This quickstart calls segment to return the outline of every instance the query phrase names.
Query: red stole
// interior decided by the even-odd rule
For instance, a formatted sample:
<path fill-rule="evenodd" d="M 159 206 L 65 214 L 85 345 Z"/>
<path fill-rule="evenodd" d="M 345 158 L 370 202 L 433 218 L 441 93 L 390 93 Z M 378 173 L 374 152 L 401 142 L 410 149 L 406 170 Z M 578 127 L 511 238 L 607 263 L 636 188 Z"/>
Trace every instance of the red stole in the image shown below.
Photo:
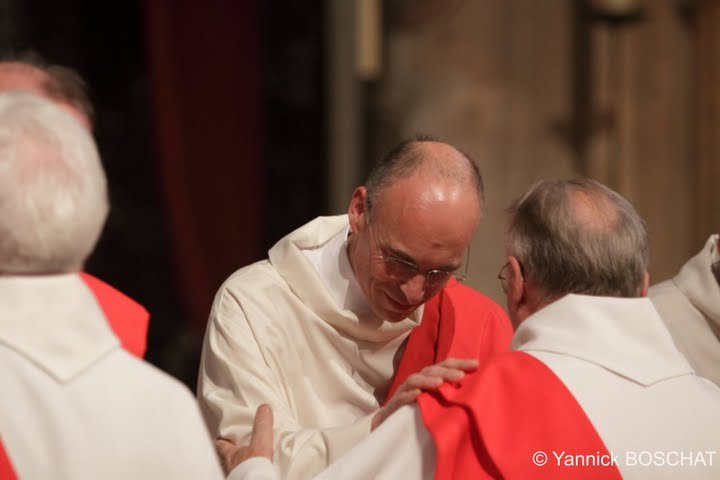
<path fill-rule="evenodd" d="M 0 442 L 0 479 L 5 480 L 16 480 L 17 478 L 7 454 L 4 449 L 1 440 Z"/>
<path fill-rule="evenodd" d="M 396 390 L 408 376 L 447 358 L 478 358 L 481 366 L 490 356 L 508 349 L 513 333 L 511 325 L 503 309 L 490 299 L 479 292 L 455 281 L 455 279 L 425 304 L 421 323 L 410 334 L 386 400 L 390 399 Z"/>
<path fill-rule="evenodd" d="M 445 384 L 438 390 L 423 394 L 418 399 L 424 423 L 431 434 L 436 447 L 436 480 L 463 478 L 482 479 L 595 479 L 609 480 L 622 479 L 616 466 L 590 465 L 610 462 L 610 454 L 585 413 L 562 381 L 544 364 L 531 355 L 517 351 L 498 355 L 477 372 L 469 375 L 455 385 Z M 577 459 L 568 464 L 565 456 L 559 461 L 553 453 L 585 457 L 585 466 L 576 466 L 580 463 Z M 534 461 L 545 463 L 539 467 Z"/>
<path fill-rule="evenodd" d="M 140 358 L 144 356 L 146 349 L 146 342 L 149 319 L 149 314 L 146 309 L 136 302 L 111 286 L 93 276 L 86 273 L 79 273 L 80 277 L 93 294 L 101 308 L 111 328 L 120 340 L 123 348 L 130 353 Z"/>

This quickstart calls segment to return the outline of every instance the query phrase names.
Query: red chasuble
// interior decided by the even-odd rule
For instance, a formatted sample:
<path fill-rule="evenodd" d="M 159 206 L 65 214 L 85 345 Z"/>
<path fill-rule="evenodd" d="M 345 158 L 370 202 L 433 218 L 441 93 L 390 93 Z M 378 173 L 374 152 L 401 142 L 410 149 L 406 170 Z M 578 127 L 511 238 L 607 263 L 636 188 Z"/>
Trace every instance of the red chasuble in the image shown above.
<path fill-rule="evenodd" d="M 483 294 L 451 279 L 447 286 L 425 304 L 421 323 L 410 334 L 393 382 L 386 399 L 390 399 L 396 390 L 408 376 L 447 358 L 478 358 L 481 367 L 493 354 L 507 351 L 513 334 L 509 319 L 501 307 Z"/>
<path fill-rule="evenodd" d="M 111 328 L 120 340 L 123 348 L 130 353 L 140 358 L 144 356 L 146 349 L 146 342 L 149 319 L 149 314 L 146 309 L 136 302 L 111 286 L 93 276 L 86 273 L 79 273 L 80 277 L 93 294 L 101 308 Z"/>
<path fill-rule="evenodd" d="M 436 447 L 436 480 L 465 478 L 480 479 L 553 479 L 614 480 L 622 478 L 606 447 L 585 413 L 562 381 L 544 364 L 531 355 L 517 351 L 495 356 L 487 365 L 455 385 L 445 384 L 439 390 L 422 394 L 418 400 L 425 426 L 431 434 Z"/>

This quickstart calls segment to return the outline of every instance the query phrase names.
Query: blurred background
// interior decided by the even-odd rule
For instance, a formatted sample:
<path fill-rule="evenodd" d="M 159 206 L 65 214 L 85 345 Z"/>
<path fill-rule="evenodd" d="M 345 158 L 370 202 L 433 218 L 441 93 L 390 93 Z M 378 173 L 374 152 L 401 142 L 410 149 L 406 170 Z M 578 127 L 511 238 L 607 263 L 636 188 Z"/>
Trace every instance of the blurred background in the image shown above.
<path fill-rule="evenodd" d="M 381 154 L 405 137 L 420 133 L 437 136 L 461 147 L 477 161 L 486 181 L 486 217 L 472 244 L 469 284 L 504 304 L 496 275 L 503 262 L 503 209 L 538 178 L 583 175 L 598 179 L 629 198 L 647 221 L 651 237 L 651 277 L 655 283 L 672 275 L 720 226 L 720 208 L 715 187 L 720 184 L 720 0 L 163 0 L 85 1 L 0 0 L 0 47 L 5 51 L 35 50 L 51 62 L 73 67 L 88 81 L 97 115 L 94 131 L 109 179 L 112 210 L 105 232 L 87 270 L 135 298 L 152 312 L 147 359 L 194 388 L 201 342 L 213 295 L 226 277 L 239 267 L 263 258 L 276 240 L 318 215 L 344 213 L 351 194 Z"/>

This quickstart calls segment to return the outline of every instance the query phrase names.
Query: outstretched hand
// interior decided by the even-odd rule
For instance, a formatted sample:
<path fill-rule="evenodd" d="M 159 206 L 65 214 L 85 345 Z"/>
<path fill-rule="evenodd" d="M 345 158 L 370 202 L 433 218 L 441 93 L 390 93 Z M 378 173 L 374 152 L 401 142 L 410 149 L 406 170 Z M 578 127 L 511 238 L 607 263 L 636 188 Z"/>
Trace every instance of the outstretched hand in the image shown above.
<path fill-rule="evenodd" d="M 216 439 L 215 443 L 221 462 L 226 474 L 242 462 L 252 457 L 264 457 L 272 461 L 273 457 L 273 415 L 271 407 L 267 404 L 263 404 L 258 407 L 254 421 L 249 445 L 245 446 L 238 446 L 231 441 L 220 438 Z"/>
<path fill-rule="evenodd" d="M 431 390 L 437 388 L 446 381 L 458 381 L 464 377 L 465 373 L 476 370 L 478 366 L 478 359 L 463 359 L 449 358 L 441 362 L 424 368 L 420 372 L 410 375 L 396 391 L 392 398 L 375 415 L 372 420 L 371 429 L 375 429 L 390 415 L 401 406 L 412 403 L 423 390 Z"/>

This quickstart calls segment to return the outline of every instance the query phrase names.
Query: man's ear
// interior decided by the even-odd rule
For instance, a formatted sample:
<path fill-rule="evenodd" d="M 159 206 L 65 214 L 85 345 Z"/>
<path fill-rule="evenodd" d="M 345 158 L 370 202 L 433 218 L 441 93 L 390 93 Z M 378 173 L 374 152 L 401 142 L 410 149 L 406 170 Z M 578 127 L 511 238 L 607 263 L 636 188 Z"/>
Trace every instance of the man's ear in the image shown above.
<path fill-rule="evenodd" d="M 516 326 L 549 302 L 543 290 L 525 278 L 523 269 L 519 261 L 516 257 L 511 256 L 507 258 L 512 271 L 512 276 L 509 280 L 507 298 L 509 311 L 512 307 L 512 318 L 517 322 Z"/>
<path fill-rule="evenodd" d="M 509 264 L 510 270 L 506 285 L 507 285 L 506 297 L 508 310 L 514 312 L 518 312 L 526 300 L 524 281 L 522 270 L 519 262 L 515 256 L 508 256 L 507 263 Z"/>
<path fill-rule="evenodd" d="M 353 193 L 348 210 L 348 217 L 351 230 L 354 233 L 358 233 L 362 231 L 367 224 L 367 189 L 363 186 L 359 186 Z"/>
<path fill-rule="evenodd" d="M 649 286 L 649 274 L 648 272 L 644 272 L 643 279 L 643 281 L 641 289 L 641 297 L 646 297 L 648 292 Z"/>

